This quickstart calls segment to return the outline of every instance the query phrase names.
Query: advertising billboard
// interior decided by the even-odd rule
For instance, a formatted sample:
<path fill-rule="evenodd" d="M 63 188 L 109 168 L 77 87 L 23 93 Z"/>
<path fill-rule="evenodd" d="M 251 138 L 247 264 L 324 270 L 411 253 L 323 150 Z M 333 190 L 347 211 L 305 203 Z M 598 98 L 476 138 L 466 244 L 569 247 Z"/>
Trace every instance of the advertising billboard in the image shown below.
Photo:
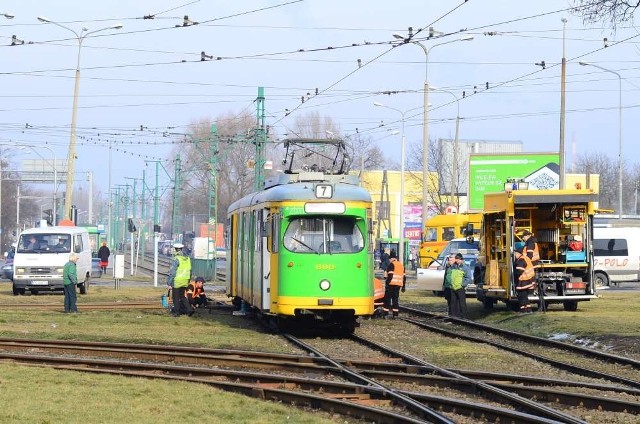
<path fill-rule="evenodd" d="M 529 182 L 529 190 L 559 189 L 559 153 L 519 153 L 517 154 L 471 154 L 469 165 L 469 210 L 480 211 L 484 208 L 484 194 L 504 191 L 505 183 L 510 179 L 523 180 Z"/>

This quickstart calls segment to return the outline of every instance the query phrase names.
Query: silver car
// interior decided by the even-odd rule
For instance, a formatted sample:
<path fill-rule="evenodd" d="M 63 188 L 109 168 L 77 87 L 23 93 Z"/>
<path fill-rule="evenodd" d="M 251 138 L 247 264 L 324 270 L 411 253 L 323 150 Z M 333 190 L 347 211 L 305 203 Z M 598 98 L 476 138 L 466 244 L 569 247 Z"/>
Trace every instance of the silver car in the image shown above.
<path fill-rule="evenodd" d="M 438 296 L 443 294 L 444 269 L 446 264 L 446 259 L 450 254 L 461 253 L 465 262 L 469 267 L 471 271 L 472 281 L 466 288 L 465 292 L 467 297 L 476 297 L 476 286 L 474 282 L 474 272 L 478 258 L 479 249 L 479 245 L 477 240 L 472 243 L 468 243 L 466 239 L 461 238 L 451 240 L 439 255 L 428 268 L 419 268 L 417 271 L 417 289 L 431 291 Z"/>

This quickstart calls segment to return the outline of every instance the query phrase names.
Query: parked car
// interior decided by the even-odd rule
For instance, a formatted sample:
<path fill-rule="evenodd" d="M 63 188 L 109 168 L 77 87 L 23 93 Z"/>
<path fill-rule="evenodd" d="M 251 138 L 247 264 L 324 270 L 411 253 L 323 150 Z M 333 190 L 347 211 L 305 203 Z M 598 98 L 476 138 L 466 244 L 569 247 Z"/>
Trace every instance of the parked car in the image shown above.
<path fill-rule="evenodd" d="M 479 243 L 477 239 L 472 243 L 468 243 L 467 238 L 458 238 L 450 241 L 428 268 L 419 268 L 417 271 L 417 289 L 432 291 L 437 295 L 443 295 L 442 287 L 444 276 L 444 270 L 446 263 L 446 258 L 451 254 L 461 253 L 465 262 L 469 267 L 471 271 L 472 282 L 466 287 L 465 291 L 466 297 L 476 297 L 476 287 L 474 275 L 479 252 Z"/>
<path fill-rule="evenodd" d="M 4 278 L 11 280 L 13 280 L 13 265 L 15 253 L 15 246 L 14 248 L 13 245 L 11 250 L 5 254 L 5 261 L 2 267 L 2 274 Z"/>
<path fill-rule="evenodd" d="M 163 255 L 170 256 L 171 256 L 172 252 L 173 240 L 165 240 L 158 243 L 158 253 Z"/>

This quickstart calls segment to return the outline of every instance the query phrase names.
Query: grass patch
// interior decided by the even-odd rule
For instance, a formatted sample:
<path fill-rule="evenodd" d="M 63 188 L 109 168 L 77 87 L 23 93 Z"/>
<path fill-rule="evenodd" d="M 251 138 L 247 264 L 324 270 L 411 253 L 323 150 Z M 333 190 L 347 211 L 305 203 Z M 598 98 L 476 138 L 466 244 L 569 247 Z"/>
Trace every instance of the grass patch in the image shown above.
<path fill-rule="evenodd" d="M 228 423 L 283 422 L 319 424 L 336 422 L 328 414 L 320 413 L 314 414 L 291 406 L 270 402 L 263 402 L 243 396 L 218 390 L 208 385 L 198 385 L 176 381 L 153 380 L 18 366 L 0 363 L 0 389 L 2 393 L 3 406 L 0 410 L 0 422 L 7 423 L 117 423 L 159 424 L 164 423 Z"/>

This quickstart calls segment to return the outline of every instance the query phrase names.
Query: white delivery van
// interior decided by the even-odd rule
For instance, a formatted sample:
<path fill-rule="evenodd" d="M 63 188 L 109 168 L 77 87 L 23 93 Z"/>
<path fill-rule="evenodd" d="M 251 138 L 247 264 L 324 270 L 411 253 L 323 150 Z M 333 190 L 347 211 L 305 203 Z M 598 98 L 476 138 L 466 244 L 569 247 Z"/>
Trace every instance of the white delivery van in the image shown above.
<path fill-rule="evenodd" d="M 595 227 L 593 241 L 594 263 L 594 270 L 596 286 L 608 286 L 612 283 L 635 281 L 640 280 L 640 227 Z"/>
<path fill-rule="evenodd" d="M 85 228 L 77 227 L 55 226 L 27 229 L 21 233 L 17 244 L 14 262 L 13 295 L 24 294 L 27 290 L 34 294 L 44 291 L 55 291 L 63 289 L 63 267 L 69 260 L 70 253 L 74 253 L 78 255 L 77 268 L 78 280 L 81 294 L 88 293 L 92 256 L 88 233 Z"/>

